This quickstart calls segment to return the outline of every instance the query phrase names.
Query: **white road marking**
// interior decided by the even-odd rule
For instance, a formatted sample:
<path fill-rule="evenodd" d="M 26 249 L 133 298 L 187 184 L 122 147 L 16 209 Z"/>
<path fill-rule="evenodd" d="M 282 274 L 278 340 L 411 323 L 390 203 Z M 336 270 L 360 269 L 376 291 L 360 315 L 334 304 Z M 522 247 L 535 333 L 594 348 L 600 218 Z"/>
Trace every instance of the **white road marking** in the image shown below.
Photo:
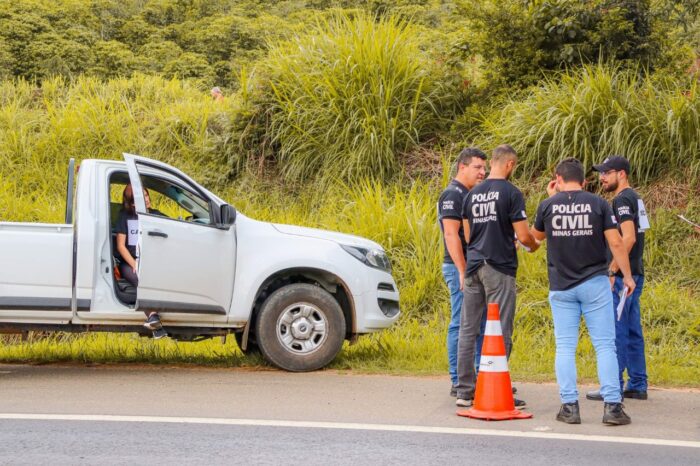
<path fill-rule="evenodd" d="M 272 420 L 182 417 L 145 416 L 102 415 L 0 413 L 0 420 L 84 421 L 95 422 L 171 423 L 178 424 L 196 424 L 271 427 L 354 430 L 462 435 L 473 436 L 491 436 L 600 442 L 679 447 L 700 448 L 700 441 L 690 441 L 594 435 L 515 431 L 407 425 L 373 424 L 329 422 Z"/>

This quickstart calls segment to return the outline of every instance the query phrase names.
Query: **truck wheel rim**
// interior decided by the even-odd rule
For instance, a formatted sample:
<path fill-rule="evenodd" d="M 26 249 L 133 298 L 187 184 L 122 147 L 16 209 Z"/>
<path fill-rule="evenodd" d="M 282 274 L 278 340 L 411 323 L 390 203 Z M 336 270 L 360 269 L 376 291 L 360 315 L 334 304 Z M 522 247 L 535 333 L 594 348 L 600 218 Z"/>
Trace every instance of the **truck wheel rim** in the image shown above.
<path fill-rule="evenodd" d="M 278 340 L 287 351 L 297 354 L 309 354 L 319 349 L 323 344 L 327 337 L 327 319 L 325 313 L 315 305 L 307 303 L 295 303 L 284 309 L 277 321 L 276 330 Z"/>

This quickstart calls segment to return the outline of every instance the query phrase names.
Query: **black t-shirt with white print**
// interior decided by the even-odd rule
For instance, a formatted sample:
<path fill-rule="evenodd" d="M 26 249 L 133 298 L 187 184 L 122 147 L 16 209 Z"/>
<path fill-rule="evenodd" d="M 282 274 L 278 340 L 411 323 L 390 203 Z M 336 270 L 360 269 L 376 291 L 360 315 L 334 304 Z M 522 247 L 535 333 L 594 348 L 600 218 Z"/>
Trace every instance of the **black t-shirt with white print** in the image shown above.
<path fill-rule="evenodd" d="M 126 245 L 127 249 L 133 258 L 137 258 L 137 253 L 136 249 L 138 240 L 139 225 L 138 216 L 136 213 L 130 213 L 124 209 L 121 209 L 116 223 L 115 231 L 116 233 L 126 235 Z M 155 215 L 164 216 L 164 214 L 156 209 L 149 209 L 148 212 Z M 121 256 L 118 251 L 115 251 L 116 256 L 123 262 L 126 262 Z"/>
<path fill-rule="evenodd" d="M 516 249 L 514 244 L 515 234 L 512 224 L 527 219 L 525 208 L 525 201 L 521 192 L 511 183 L 504 179 L 487 179 L 470 191 L 464 206 L 463 217 L 469 220 L 470 236 L 467 257 L 467 274 L 473 274 L 486 262 L 495 269 L 510 276 L 516 276 L 518 263 Z"/>
<path fill-rule="evenodd" d="M 466 259 L 467 244 L 465 240 L 464 231 L 462 224 L 462 211 L 463 205 L 469 190 L 457 180 L 452 180 L 445 190 L 442 193 L 439 198 L 437 207 L 438 219 L 443 238 L 444 256 L 443 262 L 449 264 L 454 263 L 450 255 L 445 242 L 443 220 L 446 219 L 458 220 L 460 222 L 459 231 L 459 236 L 461 241 L 464 254 Z"/>
<path fill-rule="evenodd" d="M 629 255 L 631 270 L 632 275 L 644 275 L 643 260 L 644 239 L 645 237 L 644 231 L 640 226 L 640 209 L 644 207 L 640 203 L 640 196 L 631 188 L 626 188 L 619 193 L 612 201 L 613 212 L 619 225 L 626 221 L 633 221 L 636 234 L 636 241 Z M 612 255 L 608 249 L 608 259 L 612 260 Z M 617 275 L 622 276 L 620 271 Z"/>
<path fill-rule="evenodd" d="M 583 191 L 567 191 L 558 193 L 542 202 L 538 207 L 534 224 L 534 228 L 541 232 L 545 232 L 547 239 L 547 256 L 550 291 L 561 291 L 570 289 L 595 276 L 608 274 L 607 245 L 604 232 L 617 227 L 616 219 L 609 204 L 602 198 L 594 194 Z"/>
<path fill-rule="evenodd" d="M 130 213 L 124 209 L 120 210 L 115 230 L 117 234 L 122 234 L 126 235 L 126 247 L 133 258 L 137 258 L 136 250 L 139 228 L 138 215 L 135 213 Z M 124 260 L 117 250 L 116 254 L 123 263 Z"/>

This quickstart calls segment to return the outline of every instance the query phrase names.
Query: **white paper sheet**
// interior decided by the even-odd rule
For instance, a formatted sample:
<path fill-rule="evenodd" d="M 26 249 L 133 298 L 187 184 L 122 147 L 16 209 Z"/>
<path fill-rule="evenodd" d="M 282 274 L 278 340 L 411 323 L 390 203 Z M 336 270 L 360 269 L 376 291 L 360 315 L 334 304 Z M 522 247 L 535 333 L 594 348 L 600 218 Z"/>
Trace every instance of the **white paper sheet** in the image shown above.
<path fill-rule="evenodd" d="M 639 229 L 643 232 L 650 229 L 650 223 L 648 218 L 646 209 L 644 203 L 642 199 L 638 199 L 638 205 L 639 225 Z"/>
<path fill-rule="evenodd" d="M 624 309 L 624 307 L 629 289 L 626 285 L 620 294 L 620 298 L 619 303 L 616 310 L 617 312 L 617 320 L 619 321 L 621 318 L 622 313 Z"/>

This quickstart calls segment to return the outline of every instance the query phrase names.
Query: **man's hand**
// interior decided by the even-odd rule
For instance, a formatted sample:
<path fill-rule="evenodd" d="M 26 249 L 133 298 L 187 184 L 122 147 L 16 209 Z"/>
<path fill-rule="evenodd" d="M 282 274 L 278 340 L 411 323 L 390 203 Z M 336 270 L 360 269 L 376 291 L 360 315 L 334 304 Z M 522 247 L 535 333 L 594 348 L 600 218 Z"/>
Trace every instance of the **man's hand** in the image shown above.
<path fill-rule="evenodd" d="M 615 289 L 614 288 L 615 280 L 615 274 L 620 270 L 619 267 L 614 259 L 613 259 L 610 264 L 608 269 L 611 286 L 611 290 Z"/>
<path fill-rule="evenodd" d="M 636 286 L 635 282 L 631 276 L 625 276 L 627 277 L 623 277 L 623 282 L 624 286 L 628 287 L 628 289 L 627 296 L 631 296 Z"/>
<path fill-rule="evenodd" d="M 465 272 L 464 272 L 460 270 L 459 273 L 459 287 L 460 291 L 463 291 L 464 287 L 465 277 Z"/>
<path fill-rule="evenodd" d="M 547 192 L 549 196 L 550 197 L 551 197 L 557 193 L 556 189 L 557 181 L 555 180 L 553 180 L 549 182 L 547 186 Z"/>
<path fill-rule="evenodd" d="M 539 248 L 539 244 L 528 228 L 527 220 L 523 220 L 512 223 L 512 225 L 516 235 L 516 238 L 528 252 L 535 252 Z"/>

